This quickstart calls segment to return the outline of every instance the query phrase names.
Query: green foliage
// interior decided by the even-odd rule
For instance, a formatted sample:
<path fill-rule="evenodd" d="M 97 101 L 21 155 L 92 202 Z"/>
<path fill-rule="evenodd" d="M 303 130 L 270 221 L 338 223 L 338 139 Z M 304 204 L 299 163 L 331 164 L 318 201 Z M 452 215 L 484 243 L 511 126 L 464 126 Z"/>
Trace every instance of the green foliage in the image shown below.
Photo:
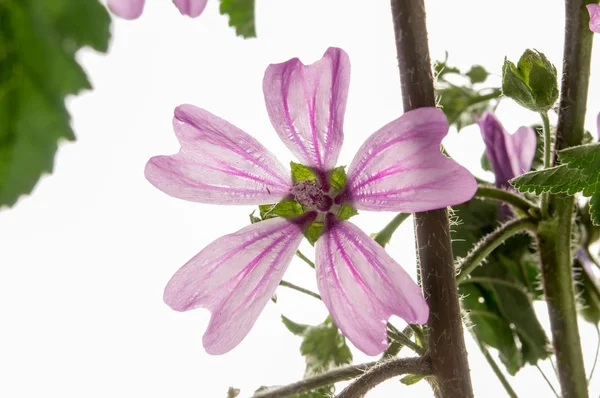
<path fill-rule="evenodd" d="M 254 12 L 255 8 L 255 0 L 221 0 L 220 11 L 221 15 L 229 15 L 229 26 L 234 27 L 237 35 L 247 39 L 256 37 L 255 24 L 255 16 Z"/>
<path fill-rule="evenodd" d="M 509 182 L 521 192 L 533 192 L 539 195 L 543 192 L 574 194 L 580 192 L 587 197 L 591 197 L 590 204 L 591 219 L 594 225 L 600 225 L 600 144 L 588 144 L 561 150 L 558 155 L 562 164 L 555 167 L 523 174 Z"/>
<path fill-rule="evenodd" d="M 468 314 L 476 336 L 483 343 L 497 349 L 501 360 L 510 374 L 514 374 L 526 363 L 534 364 L 550 355 L 547 349 L 548 340 L 538 320 L 532 305 L 532 298 L 541 298 L 542 294 L 539 281 L 539 268 L 537 257 L 533 251 L 531 238 L 527 235 L 518 235 L 509 239 L 489 256 L 484 263 L 473 271 L 470 278 L 463 281 L 459 286 L 463 307 Z M 452 227 L 453 251 L 456 259 L 463 258 L 481 238 L 498 228 L 499 207 L 496 202 L 473 199 L 465 204 L 453 207 L 456 215 L 460 220 L 460 224 Z"/>
<path fill-rule="evenodd" d="M 337 191 L 340 192 L 344 187 L 346 182 L 347 176 L 345 170 L 345 166 L 341 166 L 337 167 L 333 170 L 330 182 L 331 186 Z"/>
<path fill-rule="evenodd" d="M 469 71 L 465 73 L 465 77 L 466 75 L 470 80 L 472 85 L 473 84 L 482 83 L 486 81 L 489 75 L 489 73 L 482 66 L 478 65 L 473 65 Z"/>
<path fill-rule="evenodd" d="M 523 54 L 516 65 L 505 58 L 503 69 L 502 86 L 503 94 L 511 98 L 524 107 L 533 111 L 540 112 L 545 112 L 552 108 L 558 98 L 559 90 L 558 92 L 557 73 L 556 69 L 552 64 L 543 54 L 537 51 L 528 49 Z"/>
<path fill-rule="evenodd" d="M 438 99 L 438 104 L 447 116 L 450 125 L 455 125 L 458 131 L 462 128 L 475 123 L 475 118 L 486 110 L 494 107 L 499 100 L 501 93 L 500 88 L 493 88 L 475 89 L 473 85 L 485 82 L 489 74 L 484 68 L 478 65 L 472 66 L 470 70 L 463 74 L 458 68 L 447 65 L 448 53 L 444 61 L 437 61 L 434 65 L 436 80 L 436 95 Z M 469 84 L 461 85 L 457 85 L 451 82 L 446 78 L 452 75 L 467 80 Z"/>
<path fill-rule="evenodd" d="M 282 315 L 282 321 L 287 328 L 295 335 L 303 337 L 303 341 L 300 348 L 301 354 L 305 357 L 306 363 L 306 375 L 318 374 L 326 371 L 332 368 L 351 363 L 352 359 L 352 355 L 346 343 L 345 338 L 340 332 L 329 317 L 321 324 L 314 326 L 298 324 Z"/>
<path fill-rule="evenodd" d="M 294 183 L 299 182 L 310 180 L 315 180 L 317 177 L 313 169 L 298 163 L 292 161 L 290 164 L 292 174 L 292 178 Z"/>
<path fill-rule="evenodd" d="M 335 389 L 333 385 L 320 388 L 319 389 L 290 396 L 290 398 L 331 398 L 335 392 Z M 254 392 L 256 393 L 270 389 L 277 388 L 277 386 L 262 386 Z"/>
<path fill-rule="evenodd" d="M 293 200 L 285 200 L 275 204 L 259 205 L 259 210 L 261 219 L 263 220 L 276 217 L 278 216 L 292 218 L 303 214 L 304 211 L 302 206 L 297 202 Z"/>
<path fill-rule="evenodd" d="M 304 233 L 305 238 L 309 241 L 310 244 L 314 246 L 314 245 L 319 238 L 322 232 L 325 223 L 316 221 L 310 224 L 307 228 Z"/>
<path fill-rule="evenodd" d="M 347 220 L 352 217 L 358 214 L 358 211 L 351 207 L 344 204 L 342 205 L 341 205 L 339 210 L 337 214 L 337 218 L 341 220 Z"/>
<path fill-rule="evenodd" d="M 21 195 L 30 193 L 42 174 L 51 172 L 59 140 L 74 140 L 75 136 L 70 126 L 70 117 L 64 103 L 65 97 L 92 88 L 85 74 L 75 57 L 76 50 L 88 45 L 96 50 L 104 52 L 108 49 L 110 18 L 104 6 L 96 0 L 79 0 L 75 2 L 68 0 L 21 0 L 17 1 L 0 1 L 0 208 L 4 205 L 12 206 Z"/>
<path fill-rule="evenodd" d="M 400 382 L 405 385 L 411 385 L 415 384 L 420 381 L 424 379 L 426 377 L 423 375 L 407 375 L 400 379 Z"/>

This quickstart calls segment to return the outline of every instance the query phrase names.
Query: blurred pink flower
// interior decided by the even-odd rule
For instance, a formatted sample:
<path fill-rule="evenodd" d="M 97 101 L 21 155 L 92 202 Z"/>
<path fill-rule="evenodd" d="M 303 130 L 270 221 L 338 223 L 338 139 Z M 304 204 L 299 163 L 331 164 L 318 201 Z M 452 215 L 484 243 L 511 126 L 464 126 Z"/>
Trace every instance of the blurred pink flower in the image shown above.
<path fill-rule="evenodd" d="M 600 5 L 596 4 L 589 4 L 586 6 L 590 15 L 590 19 L 589 26 L 590 30 L 591 30 L 596 33 L 600 33 Z"/>
<path fill-rule="evenodd" d="M 112 13 L 122 18 L 130 20 L 139 18 L 144 8 L 145 0 L 108 0 L 108 6 Z M 199 16 L 206 6 L 207 0 L 172 0 L 182 14 L 194 18 Z"/>
<path fill-rule="evenodd" d="M 152 157 L 146 165 L 145 176 L 152 184 L 171 196 L 202 203 L 252 205 L 270 203 L 293 198 L 308 211 L 294 219 L 278 217 L 255 223 L 214 241 L 176 272 L 165 288 L 164 301 L 175 310 L 184 311 L 200 307 L 208 308 L 213 313 L 202 343 L 210 354 L 226 353 L 242 341 L 275 291 L 299 245 L 306 227 L 315 220 L 324 221 L 323 232 L 316 244 L 316 271 L 319 291 L 335 323 L 354 345 L 369 356 L 379 354 L 387 348 L 387 320 L 394 314 L 411 323 L 426 323 L 429 314 L 428 307 L 418 286 L 384 249 L 351 222 L 338 219 L 336 215 L 342 204 L 361 210 L 412 212 L 431 210 L 461 203 L 470 199 L 476 190 L 476 182 L 468 171 L 440 153 L 440 142 L 450 128 L 443 112 L 435 108 L 422 108 L 408 112 L 371 135 L 359 150 L 349 168 L 344 188 L 339 193 L 329 182 L 343 143 L 343 123 L 350 76 L 350 64 L 347 54 L 341 49 L 329 48 L 319 62 L 305 66 L 297 58 L 267 67 L 263 83 L 266 106 L 273 126 L 281 139 L 303 164 L 313 169 L 318 177 L 316 181 L 293 182 L 290 174 L 262 144 L 240 129 L 202 109 L 189 105 L 176 107 L 173 126 L 182 148 L 176 155 Z"/>

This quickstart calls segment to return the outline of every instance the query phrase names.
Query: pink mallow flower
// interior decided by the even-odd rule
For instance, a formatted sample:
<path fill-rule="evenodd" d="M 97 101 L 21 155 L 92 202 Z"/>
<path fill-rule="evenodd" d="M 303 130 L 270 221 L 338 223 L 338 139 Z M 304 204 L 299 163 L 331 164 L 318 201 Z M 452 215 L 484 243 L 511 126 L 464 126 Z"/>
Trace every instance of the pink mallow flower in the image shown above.
<path fill-rule="evenodd" d="M 182 149 L 176 155 L 151 157 L 145 169 L 146 178 L 156 187 L 173 197 L 209 204 L 258 205 L 293 198 L 307 210 L 304 214 L 292 219 L 277 217 L 249 225 L 234 233 L 215 240 L 178 270 L 166 286 L 163 299 L 174 310 L 185 311 L 199 307 L 207 308 L 213 313 L 202 343 L 209 354 L 223 354 L 237 346 L 248 333 L 279 284 L 309 225 L 315 220 L 325 223 L 316 245 L 316 270 L 319 292 L 336 325 L 358 349 L 369 355 L 379 354 L 387 348 L 387 320 L 394 314 L 411 323 L 425 323 L 430 312 L 418 285 L 373 239 L 353 224 L 336 217 L 342 205 L 361 210 L 408 212 L 425 211 L 462 203 L 474 195 L 477 183 L 467 170 L 440 152 L 440 144 L 449 127 L 443 112 L 435 108 L 422 108 L 408 112 L 380 129 L 366 140 L 350 165 L 344 187 L 338 192 L 329 181 L 343 142 L 343 123 L 350 76 L 350 64 L 347 54 L 341 49 L 329 48 L 319 62 L 306 66 L 297 58 L 267 67 L 263 83 L 266 106 L 273 126 L 281 139 L 303 164 L 311 168 L 318 177 L 313 181 L 293 181 L 291 175 L 261 143 L 226 121 L 192 105 L 176 107 L 173 125 Z"/>
<path fill-rule="evenodd" d="M 130 20 L 136 19 L 141 16 L 145 4 L 145 0 L 108 0 L 108 6 L 112 13 L 122 18 Z M 194 18 L 199 16 L 206 6 L 207 0 L 172 0 L 182 14 Z"/>
<path fill-rule="evenodd" d="M 495 186 L 503 188 L 509 188 L 511 187 L 508 181 L 517 176 L 530 171 L 536 150 L 536 135 L 532 127 L 522 126 L 513 134 L 509 134 L 494 114 L 488 111 L 482 115 L 478 122 L 486 148 L 486 154 L 494 172 L 495 176 Z"/>
<path fill-rule="evenodd" d="M 600 33 L 600 5 L 596 4 L 589 4 L 586 6 L 590 15 L 590 19 L 589 26 L 590 30 L 591 30 L 596 33 Z"/>

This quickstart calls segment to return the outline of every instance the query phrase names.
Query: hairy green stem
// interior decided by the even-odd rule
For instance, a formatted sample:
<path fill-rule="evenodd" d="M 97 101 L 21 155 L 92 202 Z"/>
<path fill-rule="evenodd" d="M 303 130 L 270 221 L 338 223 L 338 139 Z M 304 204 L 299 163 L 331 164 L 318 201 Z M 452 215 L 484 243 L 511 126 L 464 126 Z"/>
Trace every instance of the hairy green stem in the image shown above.
<path fill-rule="evenodd" d="M 449 219 L 445 208 L 414 214 L 415 231 L 422 287 L 430 310 L 427 326 L 429 356 L 435 379 L 431 384 L 437 398 L 469 398 L 473 397 L 467 354 L 465 346 L 462 321 L 450 236 Z M 392 13 L 402 92 L 403 107 L 405 112 L 422 107 L 436 107 L 436 102 L 428 44 L 424 0 L 391 0 Z"/>
<path fill-rule="evenodd" d="M 536 222 L 530 218 L 518 218 L 510 221 L 502 225 L 493 232 L 487 235 L 481 239 L 463 260 L 458 268 L 459 271 L 456 279 L 458 283 L 463 282 L 468 276 L 488 255 L 508 238 L 516 234 L 527 230 L 536 231 Z"/>
<path fill-rule="evenodd" d="M 427 357 L 420 357 L 416 358 L 400 358 L 381 363 L 371 368 L 342 391 L 336 398 L 362 398 L 366 393 L 377 385 L 390 378 L 401 375 L 408 374 L 428 375 L 432 373 L 431 365 Z"/>
<path fill-rule="evenodd" d="M 521 210 L 522 212 L 539 218 L 539 209 L 537 205 L 521 196 L 506 190 L 497 188 L 487 185 L 479 185 L 474 197 L 497 200 L 512 206 L 516 209 Z"/>
<path fill-rule="evenodd" d="M 381 231 L 377 233 L 374 239 L 378 244 L 384 247 L 388 244 L 392 237 L 392 236 L 400 225 L 412 214 L 410 213 L 400 213 L 394 217 Z"/>
<path fill-rule="evenodd" d="M 543 165 L 545 169 L 551 167 L 552 157 L 551 135 L 551 131 L 548 113 L 549 112 L 545 111 L 540 113 L 543 123 L 544 148 L 543 157 Z M 549 193 L 545 192 L 541 194 L 541 201 L 540 205 L 542 217 L 546 218 L 548 217 L 548 213 Z"/>
<path fill-rule="evenodd" d="M 538 231 L 538 244 L 541 261 L 542 280 L 548 308 L 554 350 L 557 362 L 558 374 L 563 398 L 588 398 L 587 382 L 578 327 L 572 272 L 571 239 L 574 198 L 561 194 L 551 194 L 548 201 L 548 218 L 541 222 Z M 565 36 L 561 90 L 553 165 L 558 163 L 557 152 L 562 149 L 581 144 L 583 138 L 590 70 L 593 35 L 589 28 L 589 15 L 585 6 L 589 4 L 597 4 L 599 0 L 565 0 Z"/>

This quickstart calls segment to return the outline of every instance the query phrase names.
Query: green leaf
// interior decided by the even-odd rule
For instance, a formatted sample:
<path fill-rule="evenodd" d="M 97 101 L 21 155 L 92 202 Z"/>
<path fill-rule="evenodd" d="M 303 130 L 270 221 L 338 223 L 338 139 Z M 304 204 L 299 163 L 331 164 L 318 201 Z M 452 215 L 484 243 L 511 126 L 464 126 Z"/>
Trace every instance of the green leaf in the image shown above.
<path fill-rule="evenodd" d="M 294 183 L 299 182 L 310 180 L 316 180 L 317 177 L 313 169 L 298 163 L 290 162 L 290 165 L 292 174 L 292 178 Z"/>
<path fill-rule="evenodd" d="M 316 222 L 313 222 L 309 225 L 304 233 L 305 238 L 309 241 L 310 244 L 314 246 L 314 245 L 320 236 L 324 226 L 324 223 L 315 221 Z"/>
<path fill-rule="evenodd" d="M 331 398 L 335 392 L 335 389 L 333 385 L 323 387 L 319 388 L 319 389 L 290 396 L 290 398 Z M 262 386 L 256 390 L 255 393 L 266 391 L 272 389 L 278 388 L 280 386 Z"/>
<path fill-rule="evenodd" d="M 572 195 L 584 189 L 586 185 L 584 184 L 585 177 L 580 170 L 567 167 L 567 165 L 562 165 L 551 168 L 526 173 L 509 181 L 513 186 L 523 193 L 530 192 L 539 195 L 543 192 L 562 193 L 567 193 Z"/>
<path fill-rule="evenodd" d="M 300 215 L 302 215 L 304 211 L 301 205 L 297 202 L 293 200 L 285 200 L 275 204 L 259 205 L 259 210 L 261 219 L 263 220 L 276 217 L 278 216 L 291 218 Z"/>
<path fill-rule="evenodd" d="M 449 83 L 445 83 L 436 87 L 436 95 L 438 98 L 438 104 L 448 119 L 449 125 L 455 125 L 458 131 L 462 128 L 475 123 L 475 116 L 481 114 L 486 110 L 493 108 L 493 104 L 497 103 L 501 94 L 500 88 L 490 89 L 480 92 L 468 87 L 457 86 Z"/>
<path fill-rule="evenodd" d="M 478 65 L 473 65 L 469 71 L 465 73 L 465 75 L 470 78 L 471 84 L 481 83 L 485 81 L 489 75 L 489 73 L 482 66 Z"/>
<path fill-rule="evenodd" d="M 411 374 L 413 375 L 407 375 L 400 379 L 400 382 L 405 385 L 412 385 L 424 379 L 427 376 L 421 375 L 417 375 Z"/>
<path fill-rule="evenodd" d="M 341 166 L 337 167 L 333 170 L 331 179 L 330 183 L 333 188 L 339 192 L 344 188 L 346 182 L 347 176 L 345 170 L 345 166 Z"/>
<path fill-rule="evenodd" d="M 5 205 L 12 206 L 20 196 L 31 192 L 42 174 L 52 172 L 54 155 L 61 140 L 75 140 L 74 134 L 70 126 L 70 118 L 65 105 L 65 97 L 91 87 L 81 66 L 76 62 L 75 53 L 79 48 L 88 45 L 99 51 L 106 51 L 108 46 L 110 18 L 104 6 L 96 0 L 79 0 L 75 2 L 68 0 L 23 0 L 21 1 L 0 1 L 0 207 Z"/>
<path fill-rule="evenodd" d="M 503 67 L 502 88 L 504 95 L 511 98 L 524 107 L 533 111 L 540 112 L 544 112 L 552 108 L 558 98 L 559 90 L 558 92 L 557 74 L 556 69 L 548 59 L 541 53 L 537 51 L 529 49 L 525 51 L 516 65 L 506 59 Z"/>
<path fill-rule="evenodd" d="M 468 312 L 476 336 L 481 342 L 498 350 L 500 359 L 509 373 L 514 374 L 526 363 L 534 363 L 548 356 L 547 347 L 548 341 L 533 308 L 531 297 L 541 297 L 538 257 L 533 249 L 533 242 L 529 235 L 522 234 L 509 239 L 489 256 L 484 263 L 473 271 L 470 278 L 459 285 L 463 308 Z M 475 243 L 498 227 L 499 205 L 492 201 L 473 199 L 465 204 L 453 207 L 456 216 L 460 221 L 452 227 L 452 241 L 454 254 L 457 261 L 466 256 Z"/>
<path fill-rule="evenodd" d="M 339 210 L 337 214 L 337 218 L 340 220 L 347 220 L 352 217 L 358 214 L 359 214 L 358 211 L 351 207 L 347 205 L 343 204 L 344 205 L 341 205 Z"/>
<path fill-rule="evenodd" d="M 229 15 L 229 26 L 234 27 L 237 35 L 247 39 L 256 37 L 255 24 L 255 0 L 221 0 L 220 11 L 221 15 Z"/>
<path fill-rule="evenodd" d="M 281 315 L 282 321 L 288 330 L 291 332 L 295 335 L 299 336 L 303 336 L 306 331 L 310 326 L 311 325 L 299 324 L 292 321 L 288 318 L 283 315 Z"/>

